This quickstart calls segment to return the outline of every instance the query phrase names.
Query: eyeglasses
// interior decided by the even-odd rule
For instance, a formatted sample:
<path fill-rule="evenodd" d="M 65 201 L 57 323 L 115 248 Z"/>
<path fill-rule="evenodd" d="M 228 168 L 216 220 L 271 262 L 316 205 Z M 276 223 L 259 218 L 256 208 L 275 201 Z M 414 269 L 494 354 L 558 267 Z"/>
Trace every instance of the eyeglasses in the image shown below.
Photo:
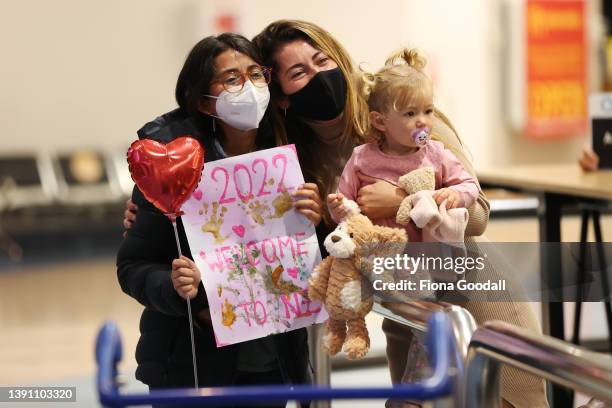
<path fill-rule="evenodd" d="M 245 81 L 250 80 L 256 87 L 265 87 L 271 82 L 271 68 L 266 67 L 256 66 L 257 67 L 252 67 L 245 73 L 234 71 L 225 72 L 211 82 L 212 83 L 220 83 L 227 92 L 234 93 L 239 92 L 243 89 Z"/>

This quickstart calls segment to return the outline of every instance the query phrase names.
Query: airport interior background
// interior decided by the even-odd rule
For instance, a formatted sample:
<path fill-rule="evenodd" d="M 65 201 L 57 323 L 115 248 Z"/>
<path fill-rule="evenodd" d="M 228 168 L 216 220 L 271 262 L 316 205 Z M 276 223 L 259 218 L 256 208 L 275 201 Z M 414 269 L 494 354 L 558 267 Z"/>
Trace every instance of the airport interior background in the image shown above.
<path fill-rule="evenodd" d="M 2 0 L 0 19 L 0 85 L 0 116 L 3 129 L 0 146 L 0 385 L 75 385 L 78 391 L 77 406 L 96 406 L 94 346 L 97 330 L 106 319 L 118 323 L 125 344 L 121 370 L 128 383 L 126 391 L 141 391 L 147 388 L 134 378 L 134 350 L 139 335 L 138 324 L 142 306 L 122 292 L 117 282 L 115 256 L 123 238 L 123 210 L 133 186 L 124 157 L 140 126 L 162 113 L 175 108 L 174 85 L 188 50 L 202 37 L 230 30 L 251 38 L 272 21 L 285 17 L 312 21 L 327 29 L 344 45 L 356 63 L 373 70 L 381 66 L 389 52 L 406 45 L 423 50 L 428 60 L 427 70 L 435 85 L 435 105 L 450 118 L 469 151 L 478 172 L 501 166 L 566 163 L 577 167 L 582 148 L 590 143 L 587 98 L 590 93 L 612 91 L 612 2 L 608 0 L 573 1 L 583 18 L 578 27 L 584 38 L 578 49 L 564 50 L 562 41 L 549 55 L 549 65 L 566 64 L 568 51 L 583 69 L 583 76 L 567 75 L 582 92 L 580 114 L 568 122 L 537 124 L 539 119 L 573 97 L 562 83 L 540 96 L 539 109 L 528 108 L 526 95 L 535 91 L 534 78 L 526 72 L 529 22 L 525 17 L 530 0 L 337 0 L 285 1 L 263 0 L 30 0 L 17 2 Z M 493 242 L 536 242 L 540 240 L 538 221 L 539 195 L 488 187 L 485 191 L 492 205 L 486 237 Z M 368 322 L 372 336 L 372 349 L 365 361 L 355 365 L 342 357 L 332 359 L 332 385 L 390 384 L 384 356 L 385 344 L 380 315 L 370 314 Z M 608 336 L 602 303 L 584 304 L 581 338 L 584 344 L 600 350 Z M 580 239 L 581 213 L 571 210 L 561 221 L 561 239 L 572 243 Z M 612 237 L 612 217 L 604 212 L 601 222 L 604 241 Z M 382 406 L 380 401 L 334 402 L 333 406 L 359 407 Z M 574 304 L 565 304 L 566 338 L 571 338 Z M 531 303 L 540 317 L 540 303 Z M 576 406 L 588 399 L 579 394 Z"/>

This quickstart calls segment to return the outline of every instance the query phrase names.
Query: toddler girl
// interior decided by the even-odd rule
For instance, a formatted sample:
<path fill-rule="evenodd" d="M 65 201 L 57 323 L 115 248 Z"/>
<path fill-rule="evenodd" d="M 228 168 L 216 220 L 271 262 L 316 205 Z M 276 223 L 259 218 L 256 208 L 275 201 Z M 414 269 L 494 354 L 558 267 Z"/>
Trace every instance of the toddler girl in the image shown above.
<path fill-rule="evenodd" d="M 406 228 L 410 242 L 435 241 L 463 242 L 463 234 L 467 221 L 467 210 L 477 199 L 479 192 L 477 181 L 465 170 L 458 159 L 440 142 L 431 140 L 434 110 L 432 82 L 423 70 L 426 61 L 415 50 L 404 49 L 390 56 L 384 67 L 375 74 L 363 73 L 361 80 L 361 91 L 368 103 L 369 113 L 368 143 L 356 147 L 344 168 L 340 179 L 337 193 L 327 196 L 328 206 L 332 220 L 339 222 L 346 214 L 342 199 L 346 198 L 359 202 L 358 192 L 363 185 L 363 179 L 381 179 L 397 185 L 400 177 L 414 170 L 431 167 L 422 174 L 433 174 L 435 181 L 435 189 L 414 194 L 414 198 L 423 202 L 415 202 L 410 214 L 411 221 L 406 225 L 399 225 L 394 218 L 372 220 L 376 224 L 394 227 Z M 416 382 L 424 375 L 426 357 L 417 332 L 416 337 L 411 343 L 403 382 Z M 413 223 L 421 218 L 424 213 L 433 214 L 438 212 L 437 227 L 426 223 L 419 223 L 422 229 Z M 387 406 L 409 407 L 416 406 L 406 401 L 388 401 Z M 429 271 L 419 270 L 411 277 L 418 280 L 429 278 Z M 407 299 L 433 296 L 417 290 L 410 293 Z M 460 207 L 464 218 L 448 216 Z M 440 234 L 439 231 L 457 231 L 461 233 Z M 427 207 L 429 203 L 429 211 L 416 211 Z M 445 228 L 436 228 L 446 223 Z"/>
<path fill-rule="evenodd" d="M 435 177 L 435 190 L 428 193 L 428 199 L 443 212 L 447 209 L 470 207 L 478 197 L 479 190 L 477 182 L 463 167 L 458 159 L 440 142 L 430 139 L 434 111 L 432 82 L 423 70 L 426 61 L 413 49 L 404 49 L 390 56 L 387 64 L 375 74 L 363 73 L 361 90 L 368 103 L 370 124 L 367 135 L 370 142 L 355 148 L 343 171 L 339 182 L 338 193 L 329 195 L 327 199 L 331 217 L 337 222 L 347 214 L 341 201 L 344 197 L 359 202 L 358 192 L 362 185 L 363 176 L 384 180 L 396 185 L 400 177 L 414 170 L 425 167 L 431 167 Z M 398 224 L 394 218 L 374 220 L 377 225 L 406 228 L 410 242 L 423 242 L 422 230 L 412 222 L 405 226 Z"/>

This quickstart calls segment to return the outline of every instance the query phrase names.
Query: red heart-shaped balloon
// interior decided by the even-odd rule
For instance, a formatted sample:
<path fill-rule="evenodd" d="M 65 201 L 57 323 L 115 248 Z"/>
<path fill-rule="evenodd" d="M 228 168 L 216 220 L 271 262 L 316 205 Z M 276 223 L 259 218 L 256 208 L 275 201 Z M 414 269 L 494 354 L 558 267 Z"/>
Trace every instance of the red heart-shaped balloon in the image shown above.
<path fill-rule="evenodd" d="M 147 139 L 135 141 L 128 150 L 127 159 L 132 178 L 146 198 L 165 214 L 181 215 L 180 210 L 182 205 L 190 196 L 198 185 L 204 165 L 204 149 L 194 137 L 182 136 L 165 145 L 153 140 Z"/>

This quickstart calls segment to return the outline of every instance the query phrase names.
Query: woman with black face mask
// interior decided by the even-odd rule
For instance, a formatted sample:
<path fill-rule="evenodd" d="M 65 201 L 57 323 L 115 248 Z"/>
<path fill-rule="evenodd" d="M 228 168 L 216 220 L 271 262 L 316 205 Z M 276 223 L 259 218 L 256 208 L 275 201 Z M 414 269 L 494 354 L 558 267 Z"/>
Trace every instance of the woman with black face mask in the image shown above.
<path fill-rule="evenodd" d="M 321 241 L 334 227 L 326 209 L 316 208 L 322 201 L 314 196 L 325 197 L 336 190 L 339 176 L 354 147 L 362 142 L 368 119 L 368 109 L 353 80 L 354 68 L 347 51 L 326 31 L 314 24 L 295 20 L 281 20 L 272 23 L 252 40 L 262 53 L 264 65 L 272 67 L 273 77 L 270 85 L 271 103 L 279 107 L 284 118 L 289 142 L 295 143 L 305 179 L 311 182 L 306 193 L 311 201 L 303 205 L 303 211 L 320 214 L 323 218 L 316 231 Z M 502 373 L 502 395 L 505 407 L 547 407 L 543 381 L 518 370 L 503 368 Z M 362 176 L 364 184 L 371 183 L 360 189 L 357 200 L 362 212 L 372 219 L 391 217 L 395 215 L 406 193 L 392 184 Z M 529 304 L 514 302 L 510 293 L 506 302 L 468 302 L 461 305 L 470 311 L 479 324 L 491 319 L 502 320 L 538 332 L 539 325 Z M 401 381 L 412 336 L 411 332 L 405 327 L 385 319 L 383 326 L 387 341 L 387 354 L 393 383 Z M 435 109 L 432 139 L 441 141 L 462 163 L 464 168 L 475 177 L 474 168 L 461 141 L 448 119 Z M 475 204 L 469 208 L 469 222 L 465 233 L 466 237 L 480 236 L 486 230 L 490 206 L 481 190 Z M 134 207 L 128 203 L 123 224 L 129 229 L 136 217 Z M 492 276 L 499 272 L 484 270 L 482 276 Z M 468 238 L 466 244 L 475 240 Z"/>
<path fill-rule="evenodd" d="M 338 178 L 354 147 L 362 143 L 368 119 L 368 108 L 354 82 L 354 67 L 346 50 L 326 31 L 314 24 L 295 20 L 281 20 L 271 24 L 253 39 L 268 66 L 272 67 L 273 79 L 270 85 L 271 103 L 276 103 L 283 113 L 289 141 L 295 143 L 306 179 L 316 183 L 324 203 L 327 195 L 336 191 Z M 363 213 L 372 219 L 393 217 L 406 194 L 400 189 L 384 181 L 369 179 L 364 175 L 365 184 L 372 183 L 360 190 L 358 202 Z M 447 118 L 437 109 L 435 113 L 433 138 L 439 138 L 461 161 L 473 174 L 473 167 Z M 481 235 L 485 230 L 488 218 L 489 204 L 481 191 L 476 204 L 470 210 L 470 221 L 466 234 L 470 236 Z M 326 209 L 322 213 L 323 221 L 318 230 L 321 239 L 334 227 Z"/>
<path fill-rule="evenodd" d="M 323 198 L 336 191 L 339 176 L 354 147 L 362 142 L 368 119 L 368 108 L 354 82 L 354 68 L 347 52 L 329 33 L 312 23 L 293 20 L 281 20 L 272 23 L 252 40 L 262 53 L 266 65 L 273 68 L 273 76 L 270 88 L 272 103 L 277 103 L 284 113 L 288 137 L 296 146 L 306 179 L 316 183 Z M 504 367 L 502 371 L 502 395 L 504 407 L 547 407 L 544 384 L 542 380 L 518 370 Z M 518 294 L 508 292 L 505 302 L 466 302 L 461 305 L 470 311 L 479 324 L 491 319 L 502 320 L 538 332 L 540 328 L 534 313 L 528 304 L 512 301 Z M 362 212 L 372 219 L 394 217 L 406 193 L 392 184 L 361 175 L 363 184 L 369 184 L 359 190 L 357 201 Z M 407 327 L 385 319 L 383 326 L 387 342 L 387 354 L 392 381 L 396 383 L 402 381 L 412 335 Z M 434 110 L 432 139 L 440 141 L 461 161 L 464 168 L 475 177 L 474 169 L 461 141 L 447 118 L 439 110 Z M 472 237 L 482 235 L 488 222 L 489 204 L 481 190 L 475 204 L 469 208 L 469 222 L 465 233 L 467 245 L 475 245 Z M 324 238 L 333 226 L 325 207 L 323 221 L 318 229 L 319 238 Z M 481 276 L 495 276 L 504 272 L 490 265 Z M 389 402 L 389 406 L 414 407 L 409 402 Z"/>
<path fill-rule="evenodd" d="M 330 69 L 317 72 L 308 83 L 304 87 L 292 94 L 288 95 L 290 112 L 299 117 L 313 121 L 329 121 L 338 117 L 342 112 L 346 103 L 346 82 L 340 69 L 337 67 Z"/>

